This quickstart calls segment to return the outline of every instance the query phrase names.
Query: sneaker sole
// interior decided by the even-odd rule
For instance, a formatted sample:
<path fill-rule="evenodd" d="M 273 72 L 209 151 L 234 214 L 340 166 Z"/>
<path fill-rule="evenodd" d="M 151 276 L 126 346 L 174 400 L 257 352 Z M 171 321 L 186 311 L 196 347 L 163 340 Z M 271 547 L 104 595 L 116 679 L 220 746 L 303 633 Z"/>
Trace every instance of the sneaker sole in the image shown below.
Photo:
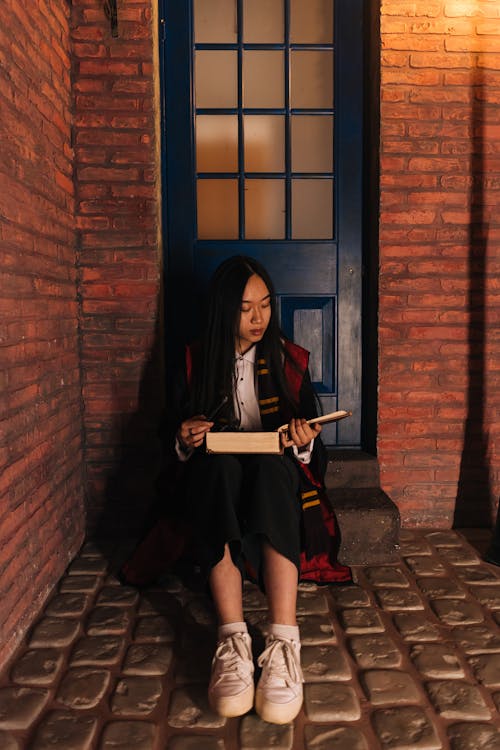
<path fill-rule="evenodd" d="M 254 700 L 254 687 L 252 684 L 249 688 L 236 696 L 228 696 L 217 698 L 209 695 L 209 704 L 213 711 L 220 716 L 227 718 L 242 716 L 252 709 Z"/>
<path fill-rule="evenodd" d="M 257 691 L 255 705 L 256 711 L 260 718 L 268 723 L 281 724 L 287 724 L 294 720 L 300 711 L 303 703 L 303 695 L 299 696 L 295 699 L 285 704 L 272 703 L 266 700 L 259 691 Z"/>

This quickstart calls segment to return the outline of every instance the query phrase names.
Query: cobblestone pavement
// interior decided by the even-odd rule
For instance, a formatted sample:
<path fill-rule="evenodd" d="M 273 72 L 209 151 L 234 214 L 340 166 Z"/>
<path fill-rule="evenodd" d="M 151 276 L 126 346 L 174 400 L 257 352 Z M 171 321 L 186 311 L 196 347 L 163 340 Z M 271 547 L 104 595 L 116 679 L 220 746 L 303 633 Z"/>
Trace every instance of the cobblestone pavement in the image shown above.
<path fill-rule="evenodd" d="M 206 686 L 215 634 L 211 605 L 204 593 L 187 588 L 173 575 L 156 587 L 141 592 L 121 585 L 112 575 L 113 561 L 111 553 L 88 542 L 71 566 L 0 680 L 0 750 L 182 750 L 439 750 L 500 750 L 500 568 L 484 563 L 480 555 L 485 543 L 485 532 L 466 536 L 453 531 L 402 531 L 400 560 L 393 564 L 353 569 L 357 585 L 323 588 L 307 585 L 300 587 L 298 609 L 303 644 L 302 657 L 305 680 L 304 708 L 293 725 L 278 726 L 265 723 L 252 713 L 240 719 L 225 720 L 211 713 L 206 702 Z M 245 607 L 257 657 L 266 629 L 266 604 L 258 588 L 245 586 Z"/>

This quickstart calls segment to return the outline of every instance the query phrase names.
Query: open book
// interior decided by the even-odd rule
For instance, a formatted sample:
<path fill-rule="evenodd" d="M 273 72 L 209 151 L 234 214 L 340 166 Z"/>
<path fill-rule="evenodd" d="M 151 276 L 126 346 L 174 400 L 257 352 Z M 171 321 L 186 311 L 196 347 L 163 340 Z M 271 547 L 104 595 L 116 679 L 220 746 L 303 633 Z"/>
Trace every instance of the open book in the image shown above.
<path fill-rule="evenodd" d="M 244 454 L 255 453 L 278 454 L 284 452 L 281 444 L 280 433 L 288 430 L 288 424 L 284 424 L 275 431 L 269 432 L 245 432 L 241 431 L 233 432 L 226 431 L 218 432 L 207 432 L 206 437 L 206 451 L 213 453 L 237 453 Z M 352 415 L 351 411 L 340 410 L 308 420 L 308 424 L 324 424 L 342 419 Z"/>

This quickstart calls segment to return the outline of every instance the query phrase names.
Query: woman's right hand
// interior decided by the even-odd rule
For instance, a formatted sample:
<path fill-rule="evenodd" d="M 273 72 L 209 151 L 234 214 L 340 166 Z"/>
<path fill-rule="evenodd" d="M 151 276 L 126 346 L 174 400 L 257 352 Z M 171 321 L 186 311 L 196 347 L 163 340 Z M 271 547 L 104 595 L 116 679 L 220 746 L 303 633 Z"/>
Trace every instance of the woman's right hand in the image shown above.
<path fill-rule="evenodd" d="M 204 415 L 197 415 L 183 421 L 177 433 L 177 437 L 182 447 L 186 451 L 192 450 L 200 446 L 203 442 L 205 435 L 213 426 L 215 422 L 208 421 Z"/>

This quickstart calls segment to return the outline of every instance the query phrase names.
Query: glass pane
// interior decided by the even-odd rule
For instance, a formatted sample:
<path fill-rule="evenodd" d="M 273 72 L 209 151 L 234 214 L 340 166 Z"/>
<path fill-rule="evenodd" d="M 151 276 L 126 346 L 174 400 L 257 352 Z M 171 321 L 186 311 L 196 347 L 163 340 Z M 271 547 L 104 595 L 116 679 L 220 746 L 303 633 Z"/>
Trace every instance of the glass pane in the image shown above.
<path fill-rule="evenodd" d="M 278 108 L 284 106 L 284 74 L 283 51 L 257 50 L 246 50 L 243 54 L 243 106 L 247 108 Z"/>
<path fill-rule="evenodd" d="M 284 117 L 279 115 L 244 115 L 244 148 L 245 172 L 284 172 L 285 140 Z"/>
<path fill-rule="evenodd" d="M 333 180 L 293 179 L 292 184 L 292 238 L 297 239 L 329 239 L 333 237 Z"/>
<path fill-rule="evenodd" d="M 292 43 L 333 43 L 333 14 L 334 0 L 291 0 L 290 33 L 290 38 Z"/>
<path fill-rule="evenodd" d="M 237 239 L 239 234 L 238 183 L 237 179 L 203 179 L 197 181 L 197 211 L 198 239 Z"/>
<path fill-rule="evenodd" d="M 237 39 L 237 27 L 236 0 L 194 0 L 194 21 L 195 43 L 236 43 Z"/>
<path fill-rule="evenodd" d="M 196 168 L 198 172 L 234 172 L 238 170 L 238 121 L 236 115 L 197 115 L 196 120 Z"/>
<path fill-rule="evenodd" d="M 237 52 L 230 50 L 197 50 L 195 64 L 195 92 L 196 108 L 210 108 L 237 107 Z"/>
<path fill-rule="evenodd" d="M 313 382 L 323 382 L 323 376 L 322 349 L 323 347 L 323 313 L 322 309 L 299 309 L 294 311 L 293 318 L 293 341 L 299 345 L 304 347 L 310 352 L 310 356 L 308 364 L 309 373 Z"/>
<path fill-rule="evenodd" d="M 265 179 L 245 180 L 245 239 L 283 239 L 285 235 L 285 189 L 283 180 Z"/>
<path fill-rule="evenodd" d="M 333 116 L 296 115 L 291 117 L 292 171 L 299 172 L 333 172 Z"/>
<path fill-rule="evenodd" d="M 245 43 L 282 43 L 284 39 L 284 19 L 283 0 L 244 0 L 244 20 L 243 31 Z"/>
<path fill-rule="evenodd" d="M 333 108 L 333 52 L 329 50 L 291 50 L 291 108 Z"/>

